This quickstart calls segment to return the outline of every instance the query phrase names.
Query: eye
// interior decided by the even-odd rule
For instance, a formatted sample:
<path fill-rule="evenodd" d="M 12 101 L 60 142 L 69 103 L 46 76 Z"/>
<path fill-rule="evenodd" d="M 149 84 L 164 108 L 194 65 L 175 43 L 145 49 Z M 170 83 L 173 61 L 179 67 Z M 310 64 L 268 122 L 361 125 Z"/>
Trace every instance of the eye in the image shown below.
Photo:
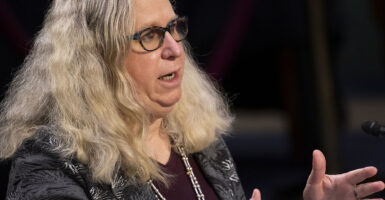
<path fill-rule="evenodd" d="M 141 41 L 146 43 L 151 42 L 155 39 L 158 38 L 157 33 L 157 32 L 153 30 L 149 30 L 144 32 L 143 32 L 141 36 Z"/>

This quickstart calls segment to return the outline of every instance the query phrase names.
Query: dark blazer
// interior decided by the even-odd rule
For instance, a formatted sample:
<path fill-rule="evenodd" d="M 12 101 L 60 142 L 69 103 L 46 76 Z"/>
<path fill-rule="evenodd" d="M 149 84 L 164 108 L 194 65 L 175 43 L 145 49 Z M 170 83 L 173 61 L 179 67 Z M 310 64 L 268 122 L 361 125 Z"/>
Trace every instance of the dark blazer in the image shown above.
<path fill-rule="evenodd" d="M 40 200 L 44 199 L 49 200 L 117 200 L 156 200 L 155 194 L 148 184 L 135 182 L 129 177 L 123 175 L 122 173 L 118 174 L 113 184 L 100 184 L 93 182 L 86 167 L 75 160 L 77 159 L 64 158 L 54 151 L 55 141 L 54 137 L 46 130 L 42 130 L 34 137 L 26 140 L 15 154 L 12 160 L 12 165 L 10 173 L 6 200 Z M 207 148 L 200 152 L 193 154 L 194 158 L 200 167 L 202 172 L 212 186 L 219 198 L 225 200 L 244 200 L 246 199 L 232 158 L 227 147 L 222 138 L 221 138 Z"/>

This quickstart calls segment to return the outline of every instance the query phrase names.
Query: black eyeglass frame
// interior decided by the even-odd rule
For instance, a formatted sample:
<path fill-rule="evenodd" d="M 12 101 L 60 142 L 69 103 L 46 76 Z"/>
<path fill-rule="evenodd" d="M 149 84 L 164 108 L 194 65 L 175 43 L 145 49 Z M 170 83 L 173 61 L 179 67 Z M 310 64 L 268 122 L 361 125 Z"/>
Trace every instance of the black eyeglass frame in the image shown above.
<path fill-rule="evenodd" d="M 156 26 L 149 27 L 139 31 L 133 34 L 131 38 L 133 40 L 138 40 L 143 49 L 149 52 L 154 51 L 160 48 L 163 44 L 166 31 L 170 33 L 172 36 L 171 31 L 171 27 L 177 24 L 174 22 L 180 21 L 184 21 L 187 27 L 186 29 L 186 33 L 184 37 L 179 40 L 175 40 L 177 39 L 173 38 L 176 42 L 179 42 L 185 39 L 187 35 L 188 31 L 188 26 L 187 26 L 188 18 L 184 16 L 182 17 L 178 17 L 168 23 L 166 27 L 162 27 Z M 147 31 L 151 29 L 156 29 L 161 30 L 163 34 L 161 36 L 159 44 L 155 49 L 147 49 L 143 44 L 141 38 L 141 34 L 146 31 Z"/>

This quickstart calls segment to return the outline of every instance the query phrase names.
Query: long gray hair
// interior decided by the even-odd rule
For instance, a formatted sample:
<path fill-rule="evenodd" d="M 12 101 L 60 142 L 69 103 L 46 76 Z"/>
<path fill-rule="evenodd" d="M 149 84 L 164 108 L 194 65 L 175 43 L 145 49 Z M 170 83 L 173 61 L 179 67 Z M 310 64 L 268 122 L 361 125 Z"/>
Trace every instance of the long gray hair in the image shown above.
<path fill-rule="evenodd" d="M 36 39 L 33 47 L 25 62 L 14 78 L 1 106 L 0 125 L 0 159 L 12 156 L 24 139 L 32 136 L 42 127 L 48 128 L 60 140 L 57 149 L 65 156 L 75 156 L 81 162 L 87 165 L 95 181 L 111 183 L 117 169 L 121 169 L 129 176 L 145 181 L 151 178 L 166 181 L 158 166 L 148 155 L 145 149 L 144 141 L 149 121 L 144 109 L 138 101 L 137 93 L 132 80 L 124 67 L 124 58 L 129 48 L 129 43 L 126 36 L 133 33 L 134 14 L 131 0 L 84 0 L 80 1 L 54 0 L 47 14 L 43 27 Z M 186 53 L 185 70 L 182 86 L 182 97 L 162 123 L 162 128 L 174 139 L 176 144 L 183 145 L 188 153 L 200 151 L 215 141 L 219 134 L 227 132 L 232 120 L 227 105 L 206 74 L 199 69 L 190 55 L 188 44 L 184 43 Z"/>

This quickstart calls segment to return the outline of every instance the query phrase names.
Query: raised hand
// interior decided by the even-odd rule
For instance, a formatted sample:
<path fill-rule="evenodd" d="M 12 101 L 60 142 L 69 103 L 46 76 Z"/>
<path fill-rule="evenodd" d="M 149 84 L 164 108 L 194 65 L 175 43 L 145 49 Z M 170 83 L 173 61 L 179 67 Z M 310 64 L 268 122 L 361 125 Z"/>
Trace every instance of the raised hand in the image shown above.
<path fill-rule="evenodd" d="M 359 183 L 368 178 L 373 176 L 377 173 L 377 169 L 374 167 L 367 167 L 359 169 L 354 170 L 346 173 L 335 175 L 329 175 L 325 174 L 326 168 L 326 160 L 324 156 L 321 151 L 315 150 L 313 153 L 313 167 L 311 173 L 308 178 L 306 186 L 303 193 L 304 200 L 357 200 L 382 190 L 385 188 L 385 184 L 381 181 L 359 184 Z M 382 200 L 381 199 L 375 199 L 377 200 Z"/>

